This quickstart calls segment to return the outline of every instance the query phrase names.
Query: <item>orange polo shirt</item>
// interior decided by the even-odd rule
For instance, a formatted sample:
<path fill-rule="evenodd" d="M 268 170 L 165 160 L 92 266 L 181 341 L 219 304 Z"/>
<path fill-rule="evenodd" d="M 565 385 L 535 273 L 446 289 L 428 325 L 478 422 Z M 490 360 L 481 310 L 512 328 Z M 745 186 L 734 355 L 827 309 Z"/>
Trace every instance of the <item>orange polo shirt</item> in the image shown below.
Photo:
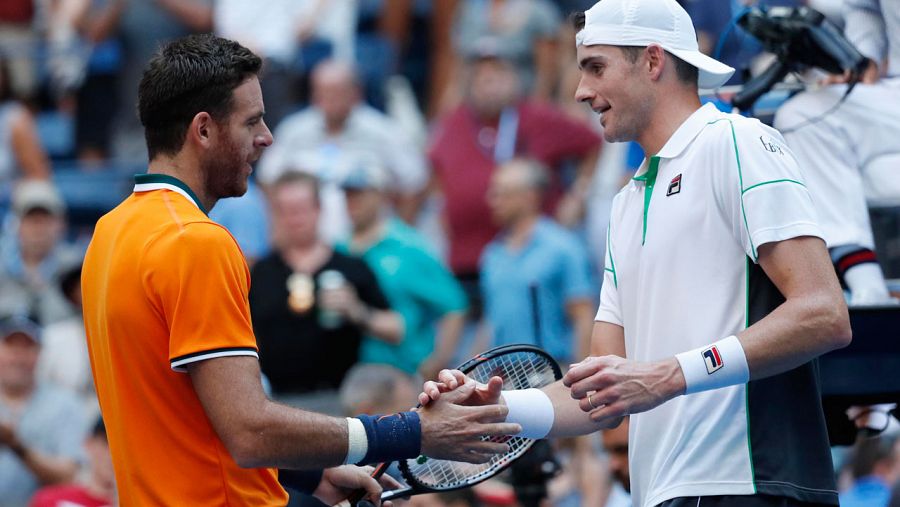
<path fill-rule="evenodd" d="M 94 379 L 109 439 L 121 504 L 128 506 L 284 506 L 288 496 L 278 482 L 276 469 L 243 469 L 236 464 L 213 429 L 183 367 L 191 362 L 238 354 L 258 357 L 248 304 L 249 270 L 236 242 L 227 230 L 209 219 L 191 189 L 170 175 L 137 175 L 134 193 L 98 222 L 84 262 L 82 277 L 84 318 Z"/>

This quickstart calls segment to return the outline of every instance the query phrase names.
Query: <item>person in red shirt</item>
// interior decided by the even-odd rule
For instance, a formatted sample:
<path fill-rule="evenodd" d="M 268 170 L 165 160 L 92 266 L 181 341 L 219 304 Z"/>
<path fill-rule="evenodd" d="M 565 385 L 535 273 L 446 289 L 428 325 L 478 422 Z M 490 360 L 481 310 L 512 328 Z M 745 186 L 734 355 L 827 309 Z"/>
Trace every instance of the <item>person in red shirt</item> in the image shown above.
<path fill-rule="evenodd" d="M 572 226 L 580 219 L 602 140 L 599 135 L 586 124 L 574 119 L 552 104 L 524 99 L 516 72 L 511 63 L 498 54 L 486 50 L 478 54 L 470 63 L 464 103 L 440 120 L 430 142 L 428 155 L 439 188 L 444 198 L 444 222 L 447 229 L 449 264 L 454 273 L 467 288 L 470 296 L 477 296 L 478 261 L 483 248 L 499 231 L 488 219 L 490 212 L 485 198 L 493 168 L 514 157 L 525 157 L 537 160 L 553 170 L 551 185 L 546 195 L 545 210 L 553 214 L 563 225 Z M 576 169 L 573 182 L 563 186 L 562 168 L 571 162 Z"/>
<path fill-rule="evenodd" d="M 29 507 L 104 507 L 116 505 L 116 497 L 114 472 L 104 424 L 102 419 L 98 419 L 92 431 L 85 441 L 84 446 L 88 461 L 88 468 L 87 473 L 81 481 L 70 484 L 51 486 L 40 489 L 31 500 Z"/>

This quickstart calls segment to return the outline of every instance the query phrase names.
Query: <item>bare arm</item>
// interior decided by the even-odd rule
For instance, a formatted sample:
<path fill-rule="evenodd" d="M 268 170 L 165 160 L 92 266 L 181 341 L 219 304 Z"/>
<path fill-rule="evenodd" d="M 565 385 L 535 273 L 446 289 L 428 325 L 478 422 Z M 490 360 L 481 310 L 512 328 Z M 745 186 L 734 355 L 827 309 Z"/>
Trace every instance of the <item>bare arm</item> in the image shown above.
<path fill-rule="evenodd" d="M 794 368 L 824 353 L 847 345 L 851 337 L 848 312 L 823 240 L 812 237 L 802 237 L 769 244 L 759 247 L 759 264 L 787 300 L 760 321 L 738 334 L 747 359 L 751 379 L 765 378 Z M 577 399 L 582 410 L 590 413 L 592 419 L 599 422 L 649 410 L 685 392 L 685 380 L 677 359 L 673 357 L 661 361 L 646 363 L 631 362 L 615 357 L 595 357 L 580 364 L 568 372 L 563 381 L 571 387 L 571 395 Z M 592 405 L 605 405 L 593 410 Z M 595 391 L 590 400 L 586 396 Z"/>
<path fill-rule="evenodd" d="M 552 37 L 537 39 L 534 43 L 535 79 L 532 95 L 539 99 L 547 101 L 551 100 L 559 70 L 557 69 L 559 58 L 557 48 L 558 44 L 556 39 Z"/>
<path fill-rule="evenodd" d="M 258 360 L 247 356 L 217 358 L 188 364 L 187 368 L 195 391 L 215 431 L 236 462 L 243 467 L 274 467 L 304 469 L 332 467 L 341 464 L 348 451 L 347 424 L 345 420 L 283 406 L 268 400 L 262 390 Z M 465 407 L 453 403 L 471 394 L 474 385 L 459 389 L 455 397 L 448 398 L 446 403 L 433 404 L 419 411 L 422 434 L 422 452 L 433 457 L 473 462 L 486 462 L 493 454 L 506 451 L 506 445 L 481 440 L 482 435 L 517 434 L 519 427 L 505 422 L 506 410 L 503 406 Z"/>
<path fill-rule="evenodd" d="M 117 27 L 125 6 L 125 0 L 114 0 L 98 11 L 92 13 L 89 8 L 85 8 L 76 19 L 76 25 L 85 38 L 94 43 L 102 41 L 110 37 Z"/>
<path fill-rule="evenodd" d="M 388 343 L 399 344 L 402 340 L 405 333 L 405 324 L 400 314 L 391 310 L 372 310 L 368 319 L 363 322 L 364 328 L 366 331 Z"/>
<path fill-rule="evenodd" d="M 244 467 L 274 466 L 299 469 L 332 467 L 341 464 L 347 453 L 347 425 L 345 420 L 294 409 L 274 403 L 267 399 L 261 387 L 259 364 L 255 358 L 241 356 L 219 358 L 191 363 L 187 367 L 195 391 L 216 432 L 237 463 Z"/>
<path fill-rule="evenodd" d="M 50 167 L 48 159 L 38 138 L 34 121 L 30 113 L 23 108 L 12 120 L 11 136 L 13 152 L 18 164 L 22 168 L 24 179 L 50 179 Z"/>

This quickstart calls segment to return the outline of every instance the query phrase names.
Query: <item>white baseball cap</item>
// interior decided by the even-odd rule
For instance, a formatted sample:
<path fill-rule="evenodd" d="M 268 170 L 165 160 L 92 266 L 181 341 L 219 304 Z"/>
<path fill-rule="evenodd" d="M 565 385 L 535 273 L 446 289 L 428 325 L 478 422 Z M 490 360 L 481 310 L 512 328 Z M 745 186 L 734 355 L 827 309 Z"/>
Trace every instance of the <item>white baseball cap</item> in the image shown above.
<path fill-rule="evenodd" d="M 601 0 L 585 12 L 585 27 L 576 34 L 576 45 L 645 46 L 655 43 L 686 62 L 698 68 L 698 84 L 700 88 L 709 89 L 719 87 L 731 77 L 735 69 L 703 54 L 699 50 L 696 34 L 690 16 L 675 0 Z"/>

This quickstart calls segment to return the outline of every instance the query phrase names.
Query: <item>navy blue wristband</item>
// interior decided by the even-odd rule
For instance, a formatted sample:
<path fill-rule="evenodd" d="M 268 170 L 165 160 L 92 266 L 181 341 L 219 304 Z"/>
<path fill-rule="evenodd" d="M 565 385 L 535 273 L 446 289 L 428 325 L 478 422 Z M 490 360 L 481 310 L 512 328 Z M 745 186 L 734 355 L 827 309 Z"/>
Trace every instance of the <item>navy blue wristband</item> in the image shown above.
<path fill-rule="evenodd" d="M 357 416 L 365 428 L 368 441 L 368 450 L 360 464 L 378 463 L 418 457 L 421 449 L 421 427 L 418 412 L 409 411 L 388 415 L 363 415 Z"/>

